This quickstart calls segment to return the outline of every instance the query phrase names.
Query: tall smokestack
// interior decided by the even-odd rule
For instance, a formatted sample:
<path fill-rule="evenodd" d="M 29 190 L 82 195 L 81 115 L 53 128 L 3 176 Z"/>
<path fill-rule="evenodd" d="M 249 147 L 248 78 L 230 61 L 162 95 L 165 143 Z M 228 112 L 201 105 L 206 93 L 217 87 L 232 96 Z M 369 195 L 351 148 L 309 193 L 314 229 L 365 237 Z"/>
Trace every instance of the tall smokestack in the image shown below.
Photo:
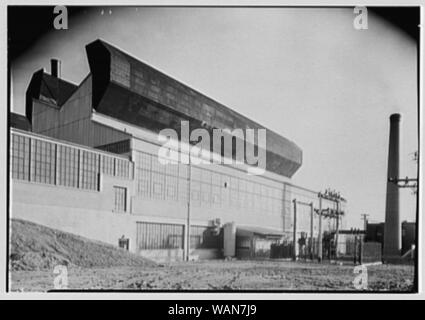
<path fill-rule="evenodd" d="M 401 244 L 400 238 L 401 230 L 399 208 L 399 188 L 396 181 L 392 182 L 388 180 L 399 178 L 399 167 L 400 131 L 401 114 L 392 114 L 390 117 L 390 133 L 389 144 L 388 165 L 387 182 L 386 205 L 385 225 L 384 234 L 384 249 L 383 251 L 384 257 L 391 257 L 400 256 Z"/>
<path fill-rule="evenodd" d="M 57 59 L 51 59 L 51 75 L 56 78 L 60 78 L 61 76 L 61 61 Z"/>

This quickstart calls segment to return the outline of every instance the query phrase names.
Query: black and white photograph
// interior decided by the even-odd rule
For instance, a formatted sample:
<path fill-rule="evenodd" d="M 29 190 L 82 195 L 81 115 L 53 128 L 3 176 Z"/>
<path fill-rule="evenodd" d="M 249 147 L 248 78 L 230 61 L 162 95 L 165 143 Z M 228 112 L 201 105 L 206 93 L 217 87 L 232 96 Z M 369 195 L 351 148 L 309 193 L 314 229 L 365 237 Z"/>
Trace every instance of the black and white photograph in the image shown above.
<path fill-rule="evenodd" d="M 97 292 L 99 298 L 108 293 L 242 293 L 270 293 L 419 294 L 420 264 L 420 192 L 419 165 L 421 157 L 420 60 L 420 6 L 279 6 L 111 5 L 106 2 L 102 5 L 7 5 L 7 90 L 4 107 L 7 118 L 6 158 L 7 210 L 6 291 L 14 294 L 37 293 Z M 247 305 L 241 314 L 256 314 L 255 305 Z M 221 314 L 227 310 L 218 308 L 208 312 Z M 180 313 L 177 305 L 168 314 Z"/>

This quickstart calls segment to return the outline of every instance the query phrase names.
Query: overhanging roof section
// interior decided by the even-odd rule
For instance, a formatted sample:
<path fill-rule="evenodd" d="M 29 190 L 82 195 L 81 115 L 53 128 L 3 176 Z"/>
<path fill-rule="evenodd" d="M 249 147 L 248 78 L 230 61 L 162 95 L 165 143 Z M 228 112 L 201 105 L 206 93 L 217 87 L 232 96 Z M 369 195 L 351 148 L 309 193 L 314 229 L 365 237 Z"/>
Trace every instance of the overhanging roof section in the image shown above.
<path fill-rule="evenodd" d="M 237 228 L 236 235 L 239 236 L 250 237 L 255 236 L 259 236 L 269 238 L 277 238 L 277 239 L 281 238 L 284 234 L 283 232 L 268 228 L 261 227 L 243 226 L 238 226 Z"/>
<path fill-rule="evenodd" d="M 203 127 L 210 130 L 214 128 L 227 129 L 267 129 L 267 158 L 266 169 L 270 171 L 290 178 L 302 164 L 302 151 L 296 144 L 238 113 L 140 61 L 115 47 L 101 40 L 97 40 L 85 46 L 93 79 L 93 107 L 97 111 L 119 119 L 154 131 L 158 131 L 164 128 L 173 128 L 180 133 L 180 123 L 184 120 L 189 120 L 191 129 Z"/>

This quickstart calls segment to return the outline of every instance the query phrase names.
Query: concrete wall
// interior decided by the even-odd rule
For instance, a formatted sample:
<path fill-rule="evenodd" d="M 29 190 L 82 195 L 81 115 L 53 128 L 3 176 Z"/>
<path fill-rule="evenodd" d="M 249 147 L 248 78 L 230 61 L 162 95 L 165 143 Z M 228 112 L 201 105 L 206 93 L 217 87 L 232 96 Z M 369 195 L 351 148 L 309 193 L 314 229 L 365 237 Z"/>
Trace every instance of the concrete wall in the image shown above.
<path fill-rule="evenodd" d="M 184 256 L 184 254 L 183 249 L 159 249 L 157 250 L 139 250 L 138 253 L 143 256 L 155 261 L 160 262 L 181 261 L 183 260 Z"/>
<path fill-rule="evenodd" d="M 131 181 L 104 176 L 103 175 L 100 192 L 42 184 L 17 180 L 11 180 L 11 218 L 23 219 L 49 227 L 118 246 L 118 239 L 123 236 L 130 239 L 129 244 L 129 250 L 155 260 L 160 261 L 182 260 L 184 256 L 183 249 L 138 250 L 137 245 L 137 222 L 147 222 L 185 224 L 185 220 L 170 218 L 169 214 L 158 215 L 157 205 L 146 205 L 146 215 L 131 214 L 131 205 L 126 212 L 114 212 L 114 201 L 113 186 L 122 186 L 132 190 Z M 212 259 L 217 258 L 221 255 L 221 251 L 216 249 L 192 249 L 190 253 L 193 259 Z M 194 223 L 203 225 L 202 221 L 193 220 Z M 127 203 L 131 203 L 131 195 L 129 194 Z M 162 210 L 167 213 L 167 207 L 163 206 Z"/>
<path fill-rule="evenodd" d="M 101 192 L 28 182 L 17 180 L 11 180 L 11 218 L 18 218 L 41 224 L 46 226 L 115 245 L 118 245 L 118 239 L 123 235 L 130 238 L 130 250 L 135 252 L 136 230 L 136 217 L 131 216 L 128 212 L 122 213 L 114 212 L 114 198 L 113 189 L 114 185 L 129 187 L 129 181 L 122 179 L 117 179 L 103 176 Z"/>

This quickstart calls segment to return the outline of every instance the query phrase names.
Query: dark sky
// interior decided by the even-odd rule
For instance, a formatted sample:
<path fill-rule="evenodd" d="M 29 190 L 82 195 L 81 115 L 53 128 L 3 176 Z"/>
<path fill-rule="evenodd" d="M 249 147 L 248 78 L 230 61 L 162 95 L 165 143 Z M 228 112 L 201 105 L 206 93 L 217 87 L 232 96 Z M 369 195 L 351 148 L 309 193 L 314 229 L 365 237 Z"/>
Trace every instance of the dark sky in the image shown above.
<path fill-rule="evenodd" d="M 53 6 L 8 6 L 8 39 L 9 59 L 12 61 L 17 58 L 32 46 L 42 36 L 53 29 L 53 18 L 54 20 Z M 419 30 L 420 12 L 419 7 L 370 7 L 367 9 L 384 18 L 395 26 L 404 31 L 414 39 L 418 41 L 419 35 Z M 71 29 L 73 20 L 71 19 L 77 16 L 89 7 L 68 6 L 69 26 Z"/>
<path fill-rule="evenodd" d="M 41 37 L 53 29 L 53 22 L 55 15 L 53 12 L 53 6 L 8 6 L 8 41 L 9 59 L 14 60 L 31 48 L 37 41 Z M 72 20 L 71 18 L 82 12 L 84 8 L 67 6 L 69 21 L 68 27 L 71 27 Z"/>

